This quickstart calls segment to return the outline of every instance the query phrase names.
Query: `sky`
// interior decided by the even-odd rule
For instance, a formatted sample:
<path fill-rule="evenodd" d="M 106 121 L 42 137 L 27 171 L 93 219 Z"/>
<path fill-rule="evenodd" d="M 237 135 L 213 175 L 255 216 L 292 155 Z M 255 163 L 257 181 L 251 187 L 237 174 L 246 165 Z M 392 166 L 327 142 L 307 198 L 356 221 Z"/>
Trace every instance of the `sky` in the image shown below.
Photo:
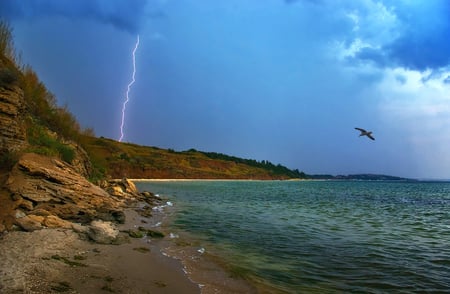
<path fill-rule="evenodd" d="M 60 0 L 0 0 L 0 16 L 12 26 L 15 46 L 24 64 L 30 65 L 62 105 L 67 105 L 83 127 L 94 128 L 96 135 L 119 140 L 122 108 L 133 71 L 132 54 L 138 35 L 140 39 L 135 58 L 136 64 L 135 82 L 131 88 L 125 114 L 123 141 L 181 151 L 191 148 L 280 164 L 311 174 L 341 174 L 374 173 L 416 178 L 450 178 L 450 0 L 362 0 L 358 1 L 330 0 Z M 371 130 L 376 141 L 360 136 L 355 127 Z"/>

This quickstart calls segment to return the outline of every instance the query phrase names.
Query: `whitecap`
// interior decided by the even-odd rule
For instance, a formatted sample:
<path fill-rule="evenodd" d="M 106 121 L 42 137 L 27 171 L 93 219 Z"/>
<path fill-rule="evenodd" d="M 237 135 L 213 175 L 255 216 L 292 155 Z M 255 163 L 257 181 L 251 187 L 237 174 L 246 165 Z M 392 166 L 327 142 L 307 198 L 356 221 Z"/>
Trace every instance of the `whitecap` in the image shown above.
<path fill-rule="evenodd" d="M 173 203 L 169 201 L 166 202 L 167 206 L 173 206 Z"/>

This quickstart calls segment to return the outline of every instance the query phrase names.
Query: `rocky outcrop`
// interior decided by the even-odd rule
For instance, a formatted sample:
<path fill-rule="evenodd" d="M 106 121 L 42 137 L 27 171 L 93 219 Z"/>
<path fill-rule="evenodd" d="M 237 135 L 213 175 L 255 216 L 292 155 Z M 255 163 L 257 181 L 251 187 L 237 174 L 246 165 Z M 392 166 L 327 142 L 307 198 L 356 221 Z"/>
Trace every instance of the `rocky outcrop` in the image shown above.
<path fill-rule="evenodd" d="M 92 165 L 88 155 L 86 151 L 79 145 L 75 143 L 71 142 L 66 142 L 67 146 L 68 145 L 74 150 L 75 154 L 74 158 L 71 163 L 71 164 L 75 171 L 81 175 L 86 178 L 89 178 L 92 172 Z"/>
<path fill-rule="evenodd" d="M 23 91 L 17 86 L 4 86 L 0 88 L 0 150 L 15 151 L 19 150 L 26 145 L 26 141 L 25 128 L 22 117 L 24 108 L 24 102 Z"/>
<path fill-rule="evenodd" d="M 96 242 L 103 243 L 113 243 L 118 234 L 113 223 L 125 223 L 124 208 L 137 201 L 147 202 L 140 208 L 143 209 L 158 204 L 161 200 L 149 192 L 139 193 L 134 183 L 127 179 L 103 181 L 100 187 L 89 182 L 70 165 L 58 159 L 31 153 L 22 155 L 9 174 L 5 184 L 5 188 L 9 195 L 10 209 L 10 217 L 16 227 L 26 231 L 33 231 L 45 228 L 60 228 L 71 229 L 79 233 L 83 233 Z M 13 229 L 13 227 L 3 224 L 0 231 Z"/>
<path fill-rule="evenodd" d="M 122 222 L 124 217 L 122 210 L 128 200 L 134 199 L 132 194 L 123 194 L 119 197 L 111 195 L 99 187 L 92 184 L 74 170 L 72 166 L 57 159 L 29 153 L 22 156 L 11 172 L 6 182 L 6 187 L 10 194 L 14 204 L 16 224 L 25 230 L 33 230 L 38 229 L 42 226 L 50 227 L 55 226 L 67 226 L 67 221 L 86 224 L 96 219 L 111 221 Z"/>
<path fill-rule="evenodd" d="M 100 187 L 104 189 L 109 193 L 112 195 L 117 196 L 122 196 L 128 194 L 134 195 L 138 197 L 139 193 L 136 187 L 133 182 L 128 179 L 125 178 L 120 180 L 115 180 L 103 181 L 100 183 Z"/>

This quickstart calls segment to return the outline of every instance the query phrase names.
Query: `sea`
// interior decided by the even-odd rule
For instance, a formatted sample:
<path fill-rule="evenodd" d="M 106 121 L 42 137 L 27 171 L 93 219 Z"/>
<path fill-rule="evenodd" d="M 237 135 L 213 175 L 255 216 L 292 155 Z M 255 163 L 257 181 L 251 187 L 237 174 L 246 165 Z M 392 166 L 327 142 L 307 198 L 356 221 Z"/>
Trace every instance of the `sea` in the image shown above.
<path fill-rule="evenodd" d="M 248 280 L 271 288 L 273 293 L 450 293 L 450 182 L 332 181 L 154 181 L 148 182 L 137 182 L 138 189 L 156 193 L 171 205 L 171 216 L 167 225 L 172 237 L 185 233 L 194 240 L 199 252 L 211 253 L 218 258 L 233 272 Z"/>

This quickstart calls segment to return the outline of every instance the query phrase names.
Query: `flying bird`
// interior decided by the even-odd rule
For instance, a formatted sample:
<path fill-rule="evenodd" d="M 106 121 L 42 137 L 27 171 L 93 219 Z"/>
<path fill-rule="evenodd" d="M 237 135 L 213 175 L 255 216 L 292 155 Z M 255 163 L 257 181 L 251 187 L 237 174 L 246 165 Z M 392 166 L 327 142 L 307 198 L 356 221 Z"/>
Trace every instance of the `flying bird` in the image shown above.
<path fill-rule="evenodd" d="M 361 132 L 359 136 L 366 136 L 372 140 L 376 140 L 375 139 L 372 135 L 372 131 L 366 131 L 365 129 L 359 128 L 355 128 L 355 129 L 360 131 Z"/>

